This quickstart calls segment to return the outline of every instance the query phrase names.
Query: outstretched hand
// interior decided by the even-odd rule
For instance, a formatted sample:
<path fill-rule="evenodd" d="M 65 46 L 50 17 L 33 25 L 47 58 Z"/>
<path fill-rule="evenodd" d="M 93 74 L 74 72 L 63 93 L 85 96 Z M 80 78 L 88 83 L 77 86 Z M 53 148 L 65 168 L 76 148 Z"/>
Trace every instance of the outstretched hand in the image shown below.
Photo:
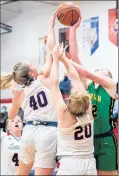
<path fill-rule="evenodd" d="M 64 59 L 65 55 L 65 51 L 68 46 L 67 45 L 64 49 L 63 47 L 63 43 L 61 44 L 54 45 L 56 46 L 54 47 L 52 53 L 53 59 L 58 60 L 60 60 L 61 61 L 63 57 Z"/>
<path fill-rule="evenodd" d="M 52 53 L 53 59 L 58 60 L 60 60 L 61 56 L 62 58 L 63 50 L 63 43 L 60 47 L 60 44 L 56 44 L 52 51 Z"/>
<path fill-rule="evenodd" d="M 80 25 L 81 21 L 81 17 L 80 17 L 77 23 L 76 23 L 70 28 L 73 29 L 77 29 Z"/>
<path fill-rule="evenodd" d="M 49 19 L 49 26 L 50 28 L 54 28 L 56 16 L 57 16 L 57 12 L 55 12 Z"/>

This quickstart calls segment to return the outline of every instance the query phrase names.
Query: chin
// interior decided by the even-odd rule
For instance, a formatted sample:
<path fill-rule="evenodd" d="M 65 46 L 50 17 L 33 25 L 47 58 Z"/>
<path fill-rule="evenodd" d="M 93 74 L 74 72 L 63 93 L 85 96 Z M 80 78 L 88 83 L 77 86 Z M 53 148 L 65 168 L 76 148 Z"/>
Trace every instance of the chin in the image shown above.
<path fill-rule="evenodd" d="M 17 127 L 17 128 L 14 129 L 14 131 L 21 131 L 21 129 Z"/>

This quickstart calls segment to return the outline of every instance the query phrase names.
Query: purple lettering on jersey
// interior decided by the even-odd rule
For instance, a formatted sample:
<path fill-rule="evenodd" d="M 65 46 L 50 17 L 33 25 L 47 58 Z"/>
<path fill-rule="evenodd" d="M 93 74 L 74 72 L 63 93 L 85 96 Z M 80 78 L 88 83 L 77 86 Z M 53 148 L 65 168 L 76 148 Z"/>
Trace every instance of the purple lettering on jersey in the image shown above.
<path fill-rule="evenodd" d="M 91 124 L 86 125 L 84 127 L 80 126 L 79 126 L 75 128 L 76 132 L 74 134 L 74 139 L 77 140 L 82 140 L 82 139 L 91 137 L 92 133 L 91 128 Z M 84 133 L 84 134 L 81 133 L 85 132 Z M 77 129 L 78 129 L 78 130 L 77 131 Z"/>
<path fill-rule="evenodd" d="M 45 92 L 43 91 L 42 91 L 37 94 L 37 99 L 36 101 L 34 96 L 31 96 L 30 99 L 30 107 L 34 109 L 32 110 L 37 110 L 38 108 L 38 104 L 39 106 L 39 107 L 43 107 L 47 106 L 48 103 Z"/>

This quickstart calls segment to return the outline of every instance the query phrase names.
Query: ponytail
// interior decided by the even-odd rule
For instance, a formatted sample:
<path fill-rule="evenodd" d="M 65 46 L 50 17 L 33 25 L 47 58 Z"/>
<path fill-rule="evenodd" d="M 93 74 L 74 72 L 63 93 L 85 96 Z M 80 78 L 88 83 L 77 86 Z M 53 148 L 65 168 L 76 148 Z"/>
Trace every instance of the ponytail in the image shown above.
<path fill-rule="evenodd" d="M 8 88 L 11 87 L 11 83 L 14 75 L 13 73 L 11 74 L 6 75 L 2 76 L 1 74 L 1 76 L 0 89 L 4 89 L 3 90 Z"/>
<path fill-rule="evenodd" d="M 31 82 L 35 79 L 30 75 L 29 71 L 30 73 L 30 69 L 28 63 L 24 62 L 20 62 L 16 64 L 13 68 L 13 73 L 5 75 L 3 74 L 1 77 L 0 88 L 3 89 L 3 90 L 8 88 L 12 86 L 12 80 L 14 80 L 17 84 L 27 86 L 31 85 Z"/>

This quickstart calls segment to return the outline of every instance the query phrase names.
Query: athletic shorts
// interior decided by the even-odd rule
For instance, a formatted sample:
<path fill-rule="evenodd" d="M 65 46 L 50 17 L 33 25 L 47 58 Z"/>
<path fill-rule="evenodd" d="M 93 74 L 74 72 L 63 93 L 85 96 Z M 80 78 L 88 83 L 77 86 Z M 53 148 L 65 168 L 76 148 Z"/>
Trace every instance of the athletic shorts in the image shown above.
<path fill-rule="evenodd" d="M 96 166 L 95 158 L 91 157 L 91 158 L 86 157 L 88 158 L 81 158 L 77 156 L 76 157 L 72 156 L 68 156 L 66 157 L 62 157 L 59 161 L 59 165 L 57 173 L 57 175 L 97 175 Z"/>
<path fill-rule="evenodd" d="M 19 158 L 23 163 L 28 164 L 34 162 L 34 167 L 45 168 L 55 168 L 56 164 L 56 148 L 57 132 L 57 128 L 55 127 L 40 125 L 36 126 L 32 125 L 26 125 L 23 130 L 22 141 L 21 139 L 20 150 Z"/>
<path fill-rule="evenodd" d="M 94 147 L 95 153 L 94 151 L 96 162 L 96 166 L 98 170 L 105 171 L 113 171 L 118 169 L 117 162 L 118 164 L 117 159 L 117 143 L 115 135 L 112 135 L 112 136 L 101 138 L 95 138 L 94 141 Z"/>

